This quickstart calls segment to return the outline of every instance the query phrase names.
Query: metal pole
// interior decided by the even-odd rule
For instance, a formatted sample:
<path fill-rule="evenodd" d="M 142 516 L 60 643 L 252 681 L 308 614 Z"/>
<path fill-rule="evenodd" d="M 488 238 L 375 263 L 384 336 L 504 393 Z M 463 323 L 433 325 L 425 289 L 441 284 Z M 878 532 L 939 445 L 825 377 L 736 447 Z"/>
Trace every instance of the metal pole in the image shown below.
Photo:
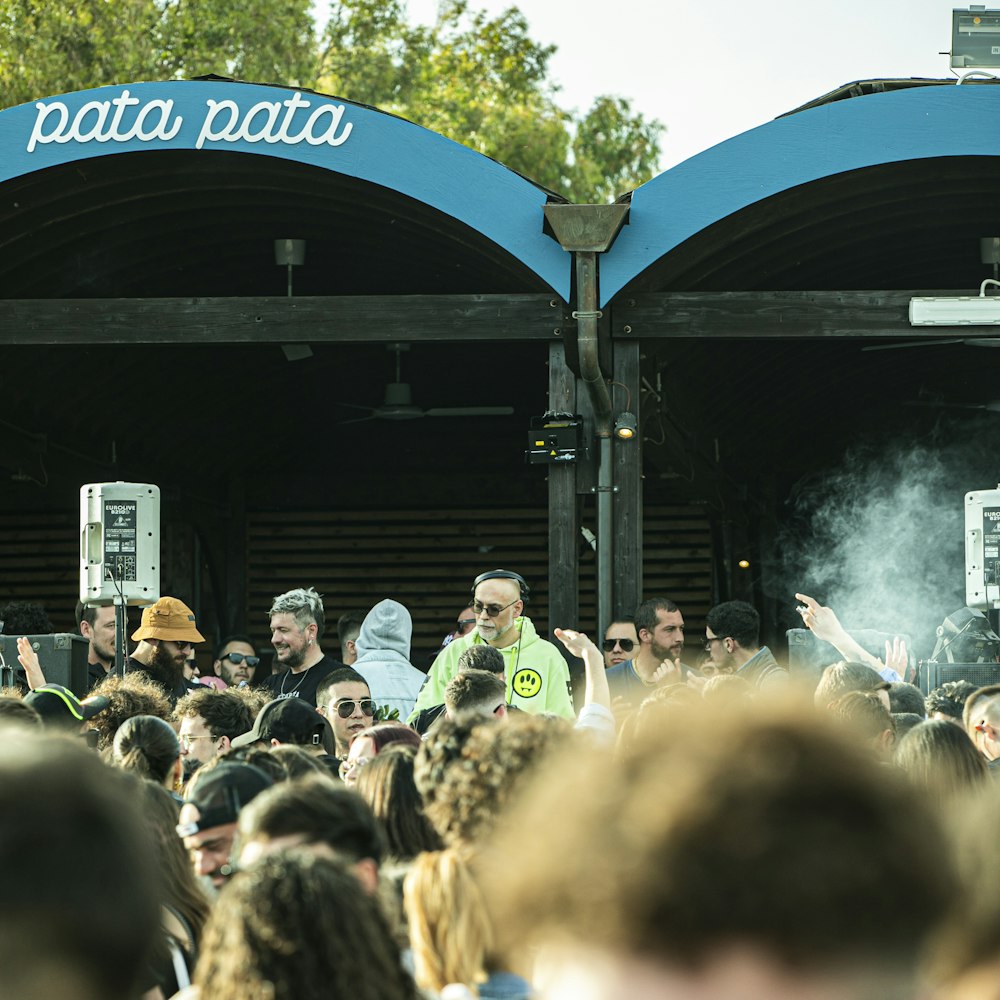
<path fill-rule="evenodd" d="M 116 631 L 115 644 L 115 659 L 114 672 L 120 677 L 125 677 L 127 616 L 127 607 L 125 601 L 121 595 L 114 595 Z"/>
<path fill-rule="evenodd" d="M 613 519 L 612 444 L 610 435 L 599 438 L 599 455 L 597 505 L 597 600 L 598 640 L 603 637 L 614 613 L 612 608 L 613 590 Z"/>

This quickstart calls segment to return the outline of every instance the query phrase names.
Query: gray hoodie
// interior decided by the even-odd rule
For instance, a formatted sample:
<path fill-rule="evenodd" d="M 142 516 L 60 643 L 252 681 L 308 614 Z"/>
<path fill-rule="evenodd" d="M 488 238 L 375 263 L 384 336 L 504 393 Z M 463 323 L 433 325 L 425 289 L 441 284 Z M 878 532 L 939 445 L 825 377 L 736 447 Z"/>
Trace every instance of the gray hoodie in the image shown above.
<path fill-rule="evenodd" d="M 377 705 L 399 710 L 399 720 L 405 722 L 412 711 L 418 693 L 426 675 L 408 662 L 412 633 L 412 620 L 406 608 L 398 602 L 386 599 L 374 606 L 364 619 L 356 644 L 358 657 L 353 666 L 365 679 Z"/>

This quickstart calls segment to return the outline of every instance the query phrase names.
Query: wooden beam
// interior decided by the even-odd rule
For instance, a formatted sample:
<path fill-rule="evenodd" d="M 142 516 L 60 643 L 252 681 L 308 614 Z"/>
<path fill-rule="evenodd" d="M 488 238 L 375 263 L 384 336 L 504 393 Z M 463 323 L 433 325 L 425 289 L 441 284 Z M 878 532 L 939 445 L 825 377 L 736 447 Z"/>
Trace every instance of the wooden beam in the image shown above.
<path fill-rule="evenodd" d="M 521 341 L 556 340 L 561 334 L 562 303 L 555 295 L 523 294 L 519 295 L 442 295 L 218 298 L 71 299 L 0 300 L 0 344 L 275 343 L 465 341 Z"/>
<path fill-rule="evenodd" d="M 907 307 L 912 296 L 958 295 L 957 291 L 908 291 L 704 292 L 649 293 L 623 296 L 613 303 L 612 335 L 617 338 L 713 338 L 732 339 L 905 338 L 915 340 L 941 340 L 996 336 L 991 327 L 910 327 Z"/>

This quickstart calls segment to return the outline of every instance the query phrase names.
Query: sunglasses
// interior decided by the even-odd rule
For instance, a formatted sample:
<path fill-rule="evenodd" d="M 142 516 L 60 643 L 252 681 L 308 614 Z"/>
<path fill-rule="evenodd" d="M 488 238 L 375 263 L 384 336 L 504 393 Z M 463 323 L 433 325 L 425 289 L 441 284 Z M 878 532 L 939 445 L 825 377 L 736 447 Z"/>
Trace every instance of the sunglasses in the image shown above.
<path fill-rule="evenodd" d="M 369 717 L 373 716 L 375 708 L 375 704 L 373 700 L 369 699 L 362 699 L 358 701 L 350 700 L 344 700 L 336 702 L 335 707 L 340 718 L 345 719 L 350 718 L 354 713 L 356 705 L 360 707 L 362 714 Z"/>
<path fill-rule="evenodd" d="M 243 654 L 236 652 L 229 652 L 222 657 L 223 660 L 228 660 L 236 666 L 245 661 L 249 667 L 257 666 L 261 659 L 257 656 Z"/>
<path fill-rule="evenodd" d="M 495 618 L 503 611 L 510 607 L 520 599 L 519 597 L 505 606 L 501 606 L 494 604 L 484 604 L 476 599 L 471 605 L 474 612 L 478 615 L 485 611 L 489 618 Z"/>
<path fill-rule="evenodd" d="M 457 620 L 456 625 L 457 630 L 463 630 L 466 626 L 475 624 L 475 618 L 471 619 L 461 619 Z"/>
<path fill-rule="evenodd" d="M 624 652 L 631 652 L 635 644 L 633 640 L 627 638 L 613 639 L 603 639 L 602 647 L 605 652 L 611 652 L 617 644 Z"/>

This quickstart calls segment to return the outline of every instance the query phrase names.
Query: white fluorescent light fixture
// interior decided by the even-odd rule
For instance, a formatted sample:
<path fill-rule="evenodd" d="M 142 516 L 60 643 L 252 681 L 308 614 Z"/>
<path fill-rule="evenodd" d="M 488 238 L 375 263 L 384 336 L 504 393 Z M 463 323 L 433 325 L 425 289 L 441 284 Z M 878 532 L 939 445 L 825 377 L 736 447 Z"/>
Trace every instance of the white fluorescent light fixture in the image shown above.
<path fill-rule="evenodd" d="M 987 279 L 982 283 L 979 296 L 923 297 L 912 297 L 909 304 L 909 321 L 911 326 L 1000 326 L 1000 296 L 987 297 L 985 291 L 987 284 L 1000 286 L 1000 282 L 991 279 Z"/>

